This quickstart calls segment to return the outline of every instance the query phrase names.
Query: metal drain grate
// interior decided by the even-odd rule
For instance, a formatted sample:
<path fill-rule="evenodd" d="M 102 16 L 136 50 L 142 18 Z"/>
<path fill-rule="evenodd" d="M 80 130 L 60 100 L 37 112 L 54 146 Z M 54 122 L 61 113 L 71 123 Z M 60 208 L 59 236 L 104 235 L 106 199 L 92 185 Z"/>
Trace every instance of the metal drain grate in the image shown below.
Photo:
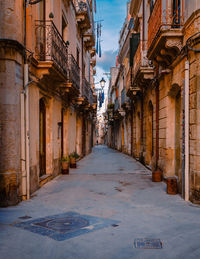
<path fill-rule="evenodd" d="M 144 238 L 142 239 L 135 239 L 134 244 L 135 248 L 142 249 L 162 249 L 162 243 L 160 239 L 152 239 Z"/>

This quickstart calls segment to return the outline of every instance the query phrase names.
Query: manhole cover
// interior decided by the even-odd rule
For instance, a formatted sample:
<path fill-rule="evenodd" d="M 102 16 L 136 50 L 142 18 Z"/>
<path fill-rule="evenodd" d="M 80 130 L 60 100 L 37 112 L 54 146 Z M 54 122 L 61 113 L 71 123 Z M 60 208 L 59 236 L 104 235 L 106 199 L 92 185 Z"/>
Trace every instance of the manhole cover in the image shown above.
<path fill-rule="evenodd" d="M 162 241 L 161 243 L 160 239 L 149 239 L 145 238 L 143 239 L 136 239 L 134 243 L 135 247 L 135 248 L 142 249 L 162 249 Z"/>
<path fill-rule="evenodd" d="M 120 222 L 115 220 L 96 217 L 88 215 L 82 215 L 78 213 L 74 212 L 68 212 L 66 213 L 49 216 L 32 220 L 25 221 L 20 223 L 14 224 L 15 227 L 23 228 L 24 229 L 41 235 L 46 236 L 58 241 L 62 241 L 71 238 L 105 228 L 115 224 L 117 225 Z"/>
<path fill-rule="evenodd" d="M 90 224 L 89 223 L 86 219 L 79 217 L 63 217 L 65 218 L 60 218 L 47 220 L 42 222 L 36 223 L 34 225 L 42 226 L 43 227 L 53 230 L 63 233 L 65 233 L 71 231 L 72 231 L 86 227 Z"/>

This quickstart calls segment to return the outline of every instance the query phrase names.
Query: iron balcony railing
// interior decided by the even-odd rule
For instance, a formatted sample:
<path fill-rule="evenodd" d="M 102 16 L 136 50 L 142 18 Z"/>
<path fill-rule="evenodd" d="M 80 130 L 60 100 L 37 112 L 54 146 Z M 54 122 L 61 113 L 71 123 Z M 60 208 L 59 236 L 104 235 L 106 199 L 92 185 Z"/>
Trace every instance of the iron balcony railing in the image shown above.
<path fill-rule="evenodd" d="M 119 101 L 118 97 L 116 100 L 115 98 L 114 111 L 118 111 L 120 107 Z"/>
<path fill-rule="evenodd" d="M 182 3 L 181 2 L 183 1 L 177 0 L 172 0 L 174 1 L 168 0 L 164 0 L 166 1 L 160 0 L 156 0 L 154 5 L 151 8 L 151 14 L 148 23 L 148 48 L 150 48 L 157 34 L 160 30 L 167 30 L 173 28 L 181 28 L 179 27 L 183 25 L 183 8 L 181 8 Z"/>
<path fill-rule="evenodd" d="M 83 78 L 83 84 L 82 95 L 86 98 L 89 103 L 89 104 L 93 105 L 93 92 L 90 86 L 90 83 L 85 79 L 87 78 Z"/>
<path fill-rule="evenodd" d="M 73 84 L 73 85 L 78 91 L 80 88 L 80 69 L 75 59 L 71 53 L 68 58 L 69 65 L 68 80 L 69 82 Z"/>
<path fill-rule="evenodd" d="M 89 90 L 89 102 L 92 107 L 93 103 L 93 99 L 94 101 L 93 96 L 93 92 L 91 88 Z"/>
<path fill-rule="evenodd" d="M 53 61 L 54 63 L 59 69 L 61 71 L 67 76 L 68 70 L 68 48 L 61 35 L 53 22 L 54 21 L 42 20 L 37 20 L 35 23 L 36 45 L 35 51 L 36 55 L 36 58 L 40 61 Z"/>
<path fill-rule="evenodd" d="M 127 90 L 126 92 L 126 88 L 124 88 L 121 92 L 121 106 L 122 106 L 129 102 L 129 98 L 126 94 Z"/>

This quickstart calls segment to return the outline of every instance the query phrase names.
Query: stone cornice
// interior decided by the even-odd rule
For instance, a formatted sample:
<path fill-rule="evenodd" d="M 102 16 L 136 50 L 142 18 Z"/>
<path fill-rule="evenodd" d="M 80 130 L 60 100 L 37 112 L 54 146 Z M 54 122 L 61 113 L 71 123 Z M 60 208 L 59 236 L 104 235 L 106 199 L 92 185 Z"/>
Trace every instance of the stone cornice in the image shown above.
<path fill-rule="evenodd" d="M 196 19 L 199 17 L 200 17 L 200 9 L 199 9 L 195 11 L 190 15 L 190 16 L 185 23 L 183 27 L 183 33 L 186 29 L 187 31 L 187 29 L 194 21 Z"/>

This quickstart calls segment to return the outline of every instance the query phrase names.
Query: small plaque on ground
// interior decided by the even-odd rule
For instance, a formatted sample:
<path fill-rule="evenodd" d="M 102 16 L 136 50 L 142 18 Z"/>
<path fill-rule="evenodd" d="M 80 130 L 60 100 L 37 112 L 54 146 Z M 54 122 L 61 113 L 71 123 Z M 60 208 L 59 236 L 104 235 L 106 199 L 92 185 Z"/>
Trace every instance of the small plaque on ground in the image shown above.
<path fill-rule="evenodd" d="M 19 217 L 19 219 L 26 220 L 27 219 L 31 219 L 33 217 L 29 216 L 26 215 L 24 216 Z"/>
<path fill-rule="evenodd" d="M 135 248 L 142 249 L 162 249 L 162 243 L 160 239 L 151 239 L 145 238 L 141 238 L 139 239 L 135 239 L 134 244 Z"/>

